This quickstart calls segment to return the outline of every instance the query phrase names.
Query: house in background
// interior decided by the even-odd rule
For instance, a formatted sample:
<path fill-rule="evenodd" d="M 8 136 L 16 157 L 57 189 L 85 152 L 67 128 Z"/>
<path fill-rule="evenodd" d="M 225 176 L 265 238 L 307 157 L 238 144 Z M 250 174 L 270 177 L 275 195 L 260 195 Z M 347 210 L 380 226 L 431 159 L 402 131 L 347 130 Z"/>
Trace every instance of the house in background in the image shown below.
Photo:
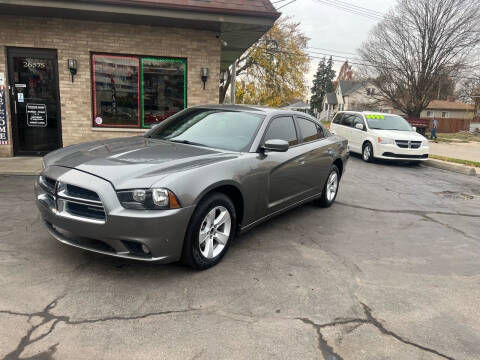
<path fill-rule="evenodd" d="M 433 100 L 429 105 L 426 110 L 421 113 L 421 118 L 443 118 L 466 119 L 473 119 L 474 115 L 475 107 L 473 104 L 467 104 L 462 102 L 452 101 L 437 100 Z"/>
<path fill-rule="evenodd" d="M 378 106 L 377 101 L 374 96 L 379 91 L 374 85 L 368 82 L 348 80 L 339 80 L 334 93 L 327 93 L 324 99 L 320 116 L 320 120 L 331 120 L 337 111 L 350 110 L 354 111 L 373 110 Z"/>
<path fill-rule="evenodd" d="M 298 111 L 306 113 L 310 110 L 310 105 L 309 103 L 302 100 L 294 100 L 286 106 L 282 107 L 282 109 L 294 111 Z"/>

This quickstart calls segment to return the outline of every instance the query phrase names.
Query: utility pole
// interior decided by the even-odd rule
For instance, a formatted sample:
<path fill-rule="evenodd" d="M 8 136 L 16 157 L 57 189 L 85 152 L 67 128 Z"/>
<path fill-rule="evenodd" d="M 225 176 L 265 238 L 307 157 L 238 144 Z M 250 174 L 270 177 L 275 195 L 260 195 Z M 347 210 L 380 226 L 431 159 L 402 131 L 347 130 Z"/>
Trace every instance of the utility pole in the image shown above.
<path fill-rule="evenodd" d="M 231 78 L 231 85 L 230 83 L 231 89 L 231 104 L 236 104 L 236 74 L 237 60 L 235 60 L 233 64 Z"/>

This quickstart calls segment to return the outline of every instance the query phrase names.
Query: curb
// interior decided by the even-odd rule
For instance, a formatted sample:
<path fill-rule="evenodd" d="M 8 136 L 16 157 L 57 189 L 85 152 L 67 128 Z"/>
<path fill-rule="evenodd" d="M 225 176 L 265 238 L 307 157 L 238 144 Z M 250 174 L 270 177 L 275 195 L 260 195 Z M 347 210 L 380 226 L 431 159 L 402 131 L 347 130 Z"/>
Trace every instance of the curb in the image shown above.
<path fill-rule="evenodd" d="M 469 166 L 460 164 L 452 163 L 440 160 L 434 159 L 429 159 L 423 163 L 424 165 L 445 170 L 462 174 L 472 176 L 476 176 L 476 175 L 480 176 L 480 170 L 478 170 L 474 167 Z"/>
<path fill-rule="evenodd" d="M 0 171 L 0 176 L 36 176 L 40 175 L 41 171 L 25 171 L 21 172 L 5 171 Z"/>

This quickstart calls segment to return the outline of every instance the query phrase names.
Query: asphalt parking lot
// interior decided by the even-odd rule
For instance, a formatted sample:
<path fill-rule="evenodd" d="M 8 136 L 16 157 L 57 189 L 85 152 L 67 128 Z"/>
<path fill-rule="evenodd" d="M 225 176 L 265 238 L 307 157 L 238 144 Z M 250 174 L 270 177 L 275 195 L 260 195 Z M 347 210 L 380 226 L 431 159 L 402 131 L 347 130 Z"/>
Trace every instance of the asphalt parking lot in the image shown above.
<path fill-rule="evenodd" d="M 54 241 L 43 228 L 33 201 L 33 177 L 0 177 L 2 227 L 0 232 L 0 359 L 310 359 L 480 359 L 480 179 L 422 166 L 366 164 L 353 157 L 343 178 L 337 203 L 327 210 L 305 205 L 256 228 L 237 239 L 221 264 L 205 272 L 196 272 L 178 265 L 156 265 L 116 259 L 73 249 Z"/>

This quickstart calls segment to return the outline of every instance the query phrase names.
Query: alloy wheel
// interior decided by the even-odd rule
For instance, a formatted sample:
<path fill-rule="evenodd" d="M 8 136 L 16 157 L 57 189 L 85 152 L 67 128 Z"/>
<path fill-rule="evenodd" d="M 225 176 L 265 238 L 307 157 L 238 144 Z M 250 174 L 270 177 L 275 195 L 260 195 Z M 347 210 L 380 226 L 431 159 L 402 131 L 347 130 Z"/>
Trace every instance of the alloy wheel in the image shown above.
<path fill-rule="evenodd" d="M 368 161 L 370 160 L 371 156 L 371 147 L 370 145 L 366 145 L 364 148 L 363 153 L 363 160 Z"/>
<path fill-rule="evenodd" d="M 217 206 L 209 211 L 202 222 L 199 233 L 199 246 L 201 254 L 208 259 L 212 259 L 220 255 L 227 244 L 230 237 L 232 220 L 229 212 L 224 206 Z"/>
<path fill-rule="evenodd" d="M 338 186 L 338 175 L 336 171 L 332 171 L 329 176 L 327 183 L 326 190 L 326 196 L 328 201 L 331 202 L 335 197 L 337 192 Z"/>

